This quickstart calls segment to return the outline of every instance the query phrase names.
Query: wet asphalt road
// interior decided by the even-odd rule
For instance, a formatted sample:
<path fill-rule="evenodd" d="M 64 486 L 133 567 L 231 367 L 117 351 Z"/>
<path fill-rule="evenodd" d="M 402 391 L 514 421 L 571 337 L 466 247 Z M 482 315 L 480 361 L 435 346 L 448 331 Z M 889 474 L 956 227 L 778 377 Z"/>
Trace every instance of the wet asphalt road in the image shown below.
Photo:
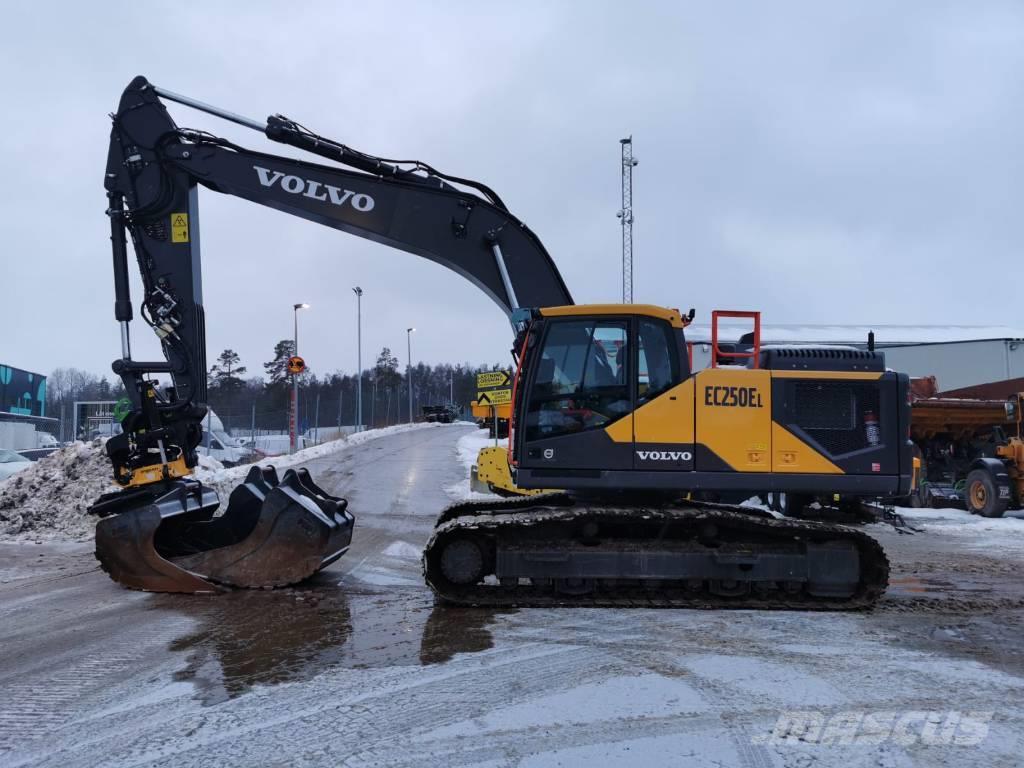
<path fill-rule="evenodd" d="M 739 765 L 744 766 L 1017 764 L 1024 749 L 1024 657 L 1021 653 L 1024 602 L 1019 553 L 998 547 L 965 550 L 962 541 L 933 536 L 902 536 L 876 525 L 869 530 L 885 544 L 894 566 L 894 585 L 881 608 L 868 615 L 575 609 L 496 612 L 438 607 L 422 582 L 418 556 L 436 513 L 451 500 L 445 490 L 464 478 L 454 450 L 464 426 L 402 432 L 308 466 L 320 485 L 349 499 L 358 521 L 352 551 L 301 589 L 234 593 L 210 598 L 140 594 L 118 588 L 96 569 L 89 545 L 0 544 L 0 765 L 236 766 L 261 765 Z M 811 709 L 829 716 L 845 712 L 993 712 L 988 736 L 974 747 L 885 741 L 878 744 L 766 744 L 780 712 Z"/>

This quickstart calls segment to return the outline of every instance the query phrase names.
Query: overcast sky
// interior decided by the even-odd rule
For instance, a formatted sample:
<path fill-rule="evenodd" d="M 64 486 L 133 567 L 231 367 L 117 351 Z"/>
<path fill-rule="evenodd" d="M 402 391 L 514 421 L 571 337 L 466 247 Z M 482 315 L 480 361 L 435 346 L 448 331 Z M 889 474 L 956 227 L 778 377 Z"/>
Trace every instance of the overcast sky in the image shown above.
<path fill-rule="evenodd" d="M 1021 303 L 1024 186 L 1024 3 L 676 3 L 250 3 L 23 3 L 6 5 L 2 48 L 3 271 L 0 275 L 0 362 L 44 373 L 63 365 L 104 373 L 119 352 L 102 175 L 112 112 L 126 83 L 138 73 L 165 87 L 255 118 L 279 111 L 332 138 L 385 157 L 412 157 L 491 186 L 546 243 L 577 302 L 615 301 L 620 296 L 619 138 L 632 133 L 639 163 L 634 178 L 636 300 L 710 313 L 713 308 L 761 309 L 766 323 L 1011 323 Z M 209 359 L 232 346 L 254 374 L 279 339 L 292 336 L 292 303 L 313 305 L 301 318 L 300 350 L 316 373 L 355 369 L 355 285 L 363 286 L 364 365 L 386 344 L 405 362 L 405 328 L 415 325 L 413 360 L 490 362 L 508 359 L 510 327 L 494 303 L 466 281 L 432 262 L 204 189 L 200 201 Z M 201 127 L 256 149 L 288 153 L 255 133 L 171 103 L 178 124 Z M 134 333 L 136 358 L 159 355 L 150 331 L 138 322 Z"/>

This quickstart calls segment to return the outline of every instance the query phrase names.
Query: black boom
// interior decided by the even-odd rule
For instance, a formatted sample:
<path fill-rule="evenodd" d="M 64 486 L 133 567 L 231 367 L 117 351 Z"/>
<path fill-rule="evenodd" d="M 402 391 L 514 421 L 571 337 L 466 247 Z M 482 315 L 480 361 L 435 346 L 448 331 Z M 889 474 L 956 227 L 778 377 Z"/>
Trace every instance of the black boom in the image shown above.
<path fill-rule="evenodd" d="M 316 135 L 284 117 L 271 116 L 264 125 L 159 89 L 140 76 L 126 87 L 113 122 L 105 179 L 110 206 L 116 295 L 115 314 L 122 327 L 122 356 L 113 366 L 124 382 L 135 409 L 125 424 L 126 434 L 107 447 L 116 466 L 153 463 L 158 452 L 164 464 L 182 454 L 188 467 L 195 465 L 194 449 L 205 404 L 205 335 L 200 264 L 197 185 L 235 196 L 430 259 L 469 279 L 511 315 L 516 308 L 569 305 L 573 300 L 551 258 L 535 234 L 507 210 L 496 194 L 483 184 L 443 174 L 424 164 L 382 160 Z M 252 151 L 205 132 L 178 128 L 160 98 L 170 98 L 262 131 L 268 137 L 359 170 L 355 171 Z M 167 362 L 146 363 L 131 360 L 128 327 L 133 312 L 128 288 L 126 231 L 132 239 L 145 291 L 140 314 L 160 337 Z M 145 384 L 146 375 L 169 372 L 175 387 L 166 395 Z"/>

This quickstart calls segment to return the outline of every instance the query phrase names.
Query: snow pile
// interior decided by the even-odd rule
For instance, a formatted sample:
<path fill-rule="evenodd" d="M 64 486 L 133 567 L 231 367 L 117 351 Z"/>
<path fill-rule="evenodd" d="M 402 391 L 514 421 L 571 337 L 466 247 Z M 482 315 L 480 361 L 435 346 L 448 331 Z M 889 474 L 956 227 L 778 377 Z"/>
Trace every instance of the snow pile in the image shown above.
<path fill-rule="evenodd" d="M 494 438 L 489 437 L 487 429 L 483 429 L 463 436 L 458 442 L 456 448 L 460 463 L 468 470 L 475 464 L 480 450 L 486 447 L 492 447 L 496 444 Z M 507 446 L 507 440 L 499 440 L 497 444 L 501 446 Z"/>
<path fill-rule="evenodd" d="M 455 501 L 476 500 L 492 500 L 498 497 L 493 494 L 475 492 L 471 490 L 470 479 L 471 468 L 476 462 L 479 451 L 483 448 L 494 445 L 494 439 L 488 436 L 488 430 L 484 429 L 469 433 L 460 438 L 456 447 L 457 456 L 465 471 L 464 479 L 459 482 L 445 488 L 445 493 Z M 507 445 L 507 440 L 499 440 L 499 445 Z"/>
<path fill-rule="evenodd" d="M 97 519 L 85 511 L 102 494 L 120 488 L 112 481 L 112 468 L 100 439 L 89 443 L 75 443 L 37 461 L 30 467 L 0 483 L 0 539 L 11 538 L 36 540 L 53 539 L 82 540 L 92 537 Z M 405 424 L 350 435 L 346 438 L 305 449 L 290 456 L 280 456 L 263 460 L 260 465 L 272 464 L 281 469 L 329 456 L 382 437 L 410 430 L 442 427 L 437 424 Z M 230 492 L 247 474 L 251 465 L 243 465 L 227 469 L 217 460 L 200 453 L 194 476 L 217 491 L 225 503 Z"/>
<path fill-rule="evenodd" d="M 83 539 L 92 536 L 96 520 L 85 511 L 102 493 L 117 489 L 112 479 L 112 470 L 101 439 L 88 443 L 77 442 L 39 460 L 29 467 L 0 484 L 0 537 L 16 536 L 40 540 L 47 538 Z"/>
<path fill-rule="evenodd" d="M 386 547 L 381 554 L 402 559 L 418 560 L 422 557 L 422 552 L 421 548 L 407 542 L 401 540 L 397 540 Z"/>

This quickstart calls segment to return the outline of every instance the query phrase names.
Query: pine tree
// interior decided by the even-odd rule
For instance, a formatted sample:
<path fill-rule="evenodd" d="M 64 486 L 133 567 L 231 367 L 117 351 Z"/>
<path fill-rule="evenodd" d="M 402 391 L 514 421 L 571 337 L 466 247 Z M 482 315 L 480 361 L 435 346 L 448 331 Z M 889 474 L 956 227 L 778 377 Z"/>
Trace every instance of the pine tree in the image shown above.
<path fill-rule="evenodd" d="M 241 377 L 248 369 L 240 364 L 240 356 L 231 349 L 225 349 L 217 359 L 217 363 L 212 366 L 210 372 L 210 387 L 230 391 L 238 390 L 244 383 Z"/>
<path fill-rule="evenodd" d="M 274 357 L 270 362 L 264 363 L 265 374 L 269 379 L 271 386 L 288 381 L 289 375 L 287 368 L 288 359 L 294 354 L 294 341 L 285 339 L 280 341 L 275 345 L 274 352 Z"/>

